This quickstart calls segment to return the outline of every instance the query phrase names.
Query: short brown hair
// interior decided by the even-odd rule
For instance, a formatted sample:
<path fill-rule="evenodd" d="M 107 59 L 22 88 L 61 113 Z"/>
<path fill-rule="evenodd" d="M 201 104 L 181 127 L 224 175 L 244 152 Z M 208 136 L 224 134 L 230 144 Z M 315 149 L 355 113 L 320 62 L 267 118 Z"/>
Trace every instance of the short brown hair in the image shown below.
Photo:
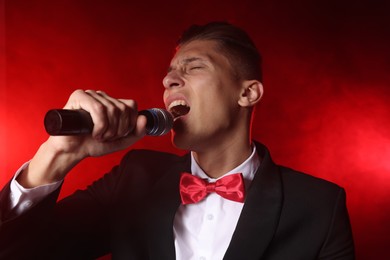
<path fill-rule="evenodd" d="M 248 80 L 256 79 L 257 80 L 262 81 L 262 71 L 261 67 L 262 59 L 260 54 L 255 45 L 249 36 L 244 30 L 226 22 L 212 22 L 204 25 L 192 25 L 184 32 L 178 41 L 178 47 L 195 40 L 211 40 L 216 41 L 221 51 L 223 51 L 230 62 L 234 71 L 239 79 Z"/>

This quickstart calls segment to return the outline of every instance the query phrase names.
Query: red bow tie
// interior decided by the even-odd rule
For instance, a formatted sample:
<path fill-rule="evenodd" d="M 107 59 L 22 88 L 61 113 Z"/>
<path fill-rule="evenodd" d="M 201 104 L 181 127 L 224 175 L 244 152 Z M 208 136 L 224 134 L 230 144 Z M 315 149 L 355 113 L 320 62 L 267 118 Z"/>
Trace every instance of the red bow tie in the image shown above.
<path fill-rule="evenodd" d="M 180 194 L 182 202 L 184 205 L 198 202 L 207 196 L 208 193 L 215 192 L 224 198 L 235 201 L 240 202 L 244 202 L 245 196 L 245 191 L 243 178 L 241 173 L 234 174 L 226 176 L 220 179 L 213 183 L 208 183 L 207 181 L 193 175 L 189 173 L 182 173 L 180 181 Z"/>

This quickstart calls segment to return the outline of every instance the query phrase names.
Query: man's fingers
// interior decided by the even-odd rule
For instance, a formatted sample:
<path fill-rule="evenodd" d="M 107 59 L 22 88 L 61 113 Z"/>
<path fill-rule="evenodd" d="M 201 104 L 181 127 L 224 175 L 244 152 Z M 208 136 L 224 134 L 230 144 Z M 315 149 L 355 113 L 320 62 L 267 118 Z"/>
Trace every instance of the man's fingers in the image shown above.
<path fill-rule="evenodd" d="M 132 132 L 135 126 L 138 112 L 137 111 L 137 104 L 134 100 L 128 99 L 116 99 L 111 97 L 104 92 L 100 91 L 97 91 L 97 93 L 105 98 L 114 104 L 118 110 L 119 115 L 118 116 L 118 126 L 116 136 L 121 137 L 125 136 L 126 135 L 130 132 Z"/>
<path fill-rule="evenodd" d="M 122 99 L 116 99 L 108 95 L 104 91 L 85 90 L 87 91 L 80 90 L 76 90 L 71 95 L 65 107 L 67 109 L 83 109 L 90 113 L 94 124 L 94 128 L 92 134 L 93 138 L 103 141 L 115 140 L 120 138 L 133 131 L 136 124 L 137 116 L 137 105 L 134 100 Z"/>

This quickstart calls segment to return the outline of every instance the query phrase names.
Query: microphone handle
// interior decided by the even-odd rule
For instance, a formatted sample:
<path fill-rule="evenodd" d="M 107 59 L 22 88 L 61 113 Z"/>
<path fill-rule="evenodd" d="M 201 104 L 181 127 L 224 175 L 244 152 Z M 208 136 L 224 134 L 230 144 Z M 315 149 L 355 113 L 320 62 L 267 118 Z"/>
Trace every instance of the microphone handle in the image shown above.
<path fill-rule="evenodd" d="M 91 134 L 94 126 L 92 119 L 90 115 L 87 111 L 81 109 L 77 110 L 57 109 L 52 109 L 47 112 L 44 119 L 44 123 L 45 129 L 48 134 L 53 136 L 68 135 L 84 135 Z"/>
<path fill-rule="evenodd" d="M 45 129 L 48 134 L 53 136 L 70 135 L 84 135 L 91 134 L 94 126 L 90 113 L 81 109 L 76 110 L 58 109 L 52 109 L 47 112 L 44 119 L 44 123 Z M 139 115 L 143 115 L 147 117 L 146 132 L 147 135 L 157 136 L 164 135 L 171 130 L 173 123 L 173 119 L 169 112 L 165 110 L 157 108 L 151 108 L 153 109 L 143 110 L 138 112 Z"/>

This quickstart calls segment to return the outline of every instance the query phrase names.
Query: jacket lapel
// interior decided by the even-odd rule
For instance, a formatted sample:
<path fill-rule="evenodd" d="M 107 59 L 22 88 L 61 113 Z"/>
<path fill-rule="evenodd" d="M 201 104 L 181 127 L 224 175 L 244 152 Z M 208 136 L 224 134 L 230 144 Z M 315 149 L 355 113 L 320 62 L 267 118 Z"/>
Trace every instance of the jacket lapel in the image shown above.
<path fill-rule="evenodd" d="M 257 150 L 259 155 L 262 160 L 261 164 L 249 189 L 245 203 L 230 244 L 224 258 L 225 260 L 246 259 L 260 259 L 264 254 L 275 233 L 280 216 L 282 204 L 282 186 L 279 172 L 277 167 L 272 161 L 268 151 L 263 145 L 256 143 Z"/>
<path fill-rule="evenodd" d="M 179 190 L 180 173 L 184 171 L 190 172 L 190 156 L 188 155 L 178 158 L 181 160 L 177 163 L 173 163 L 174 166 L 168 169 L 165 177 L 156 185 L 152 195 L 154 199 L 149 209 L 148 216 L 148 248 L 150 259 L 156 259 L 160 260 L 165 259 L 175 259 L 175 251 L 173 229 L 173 223 L 175 214 L 181 202 Z"/>

